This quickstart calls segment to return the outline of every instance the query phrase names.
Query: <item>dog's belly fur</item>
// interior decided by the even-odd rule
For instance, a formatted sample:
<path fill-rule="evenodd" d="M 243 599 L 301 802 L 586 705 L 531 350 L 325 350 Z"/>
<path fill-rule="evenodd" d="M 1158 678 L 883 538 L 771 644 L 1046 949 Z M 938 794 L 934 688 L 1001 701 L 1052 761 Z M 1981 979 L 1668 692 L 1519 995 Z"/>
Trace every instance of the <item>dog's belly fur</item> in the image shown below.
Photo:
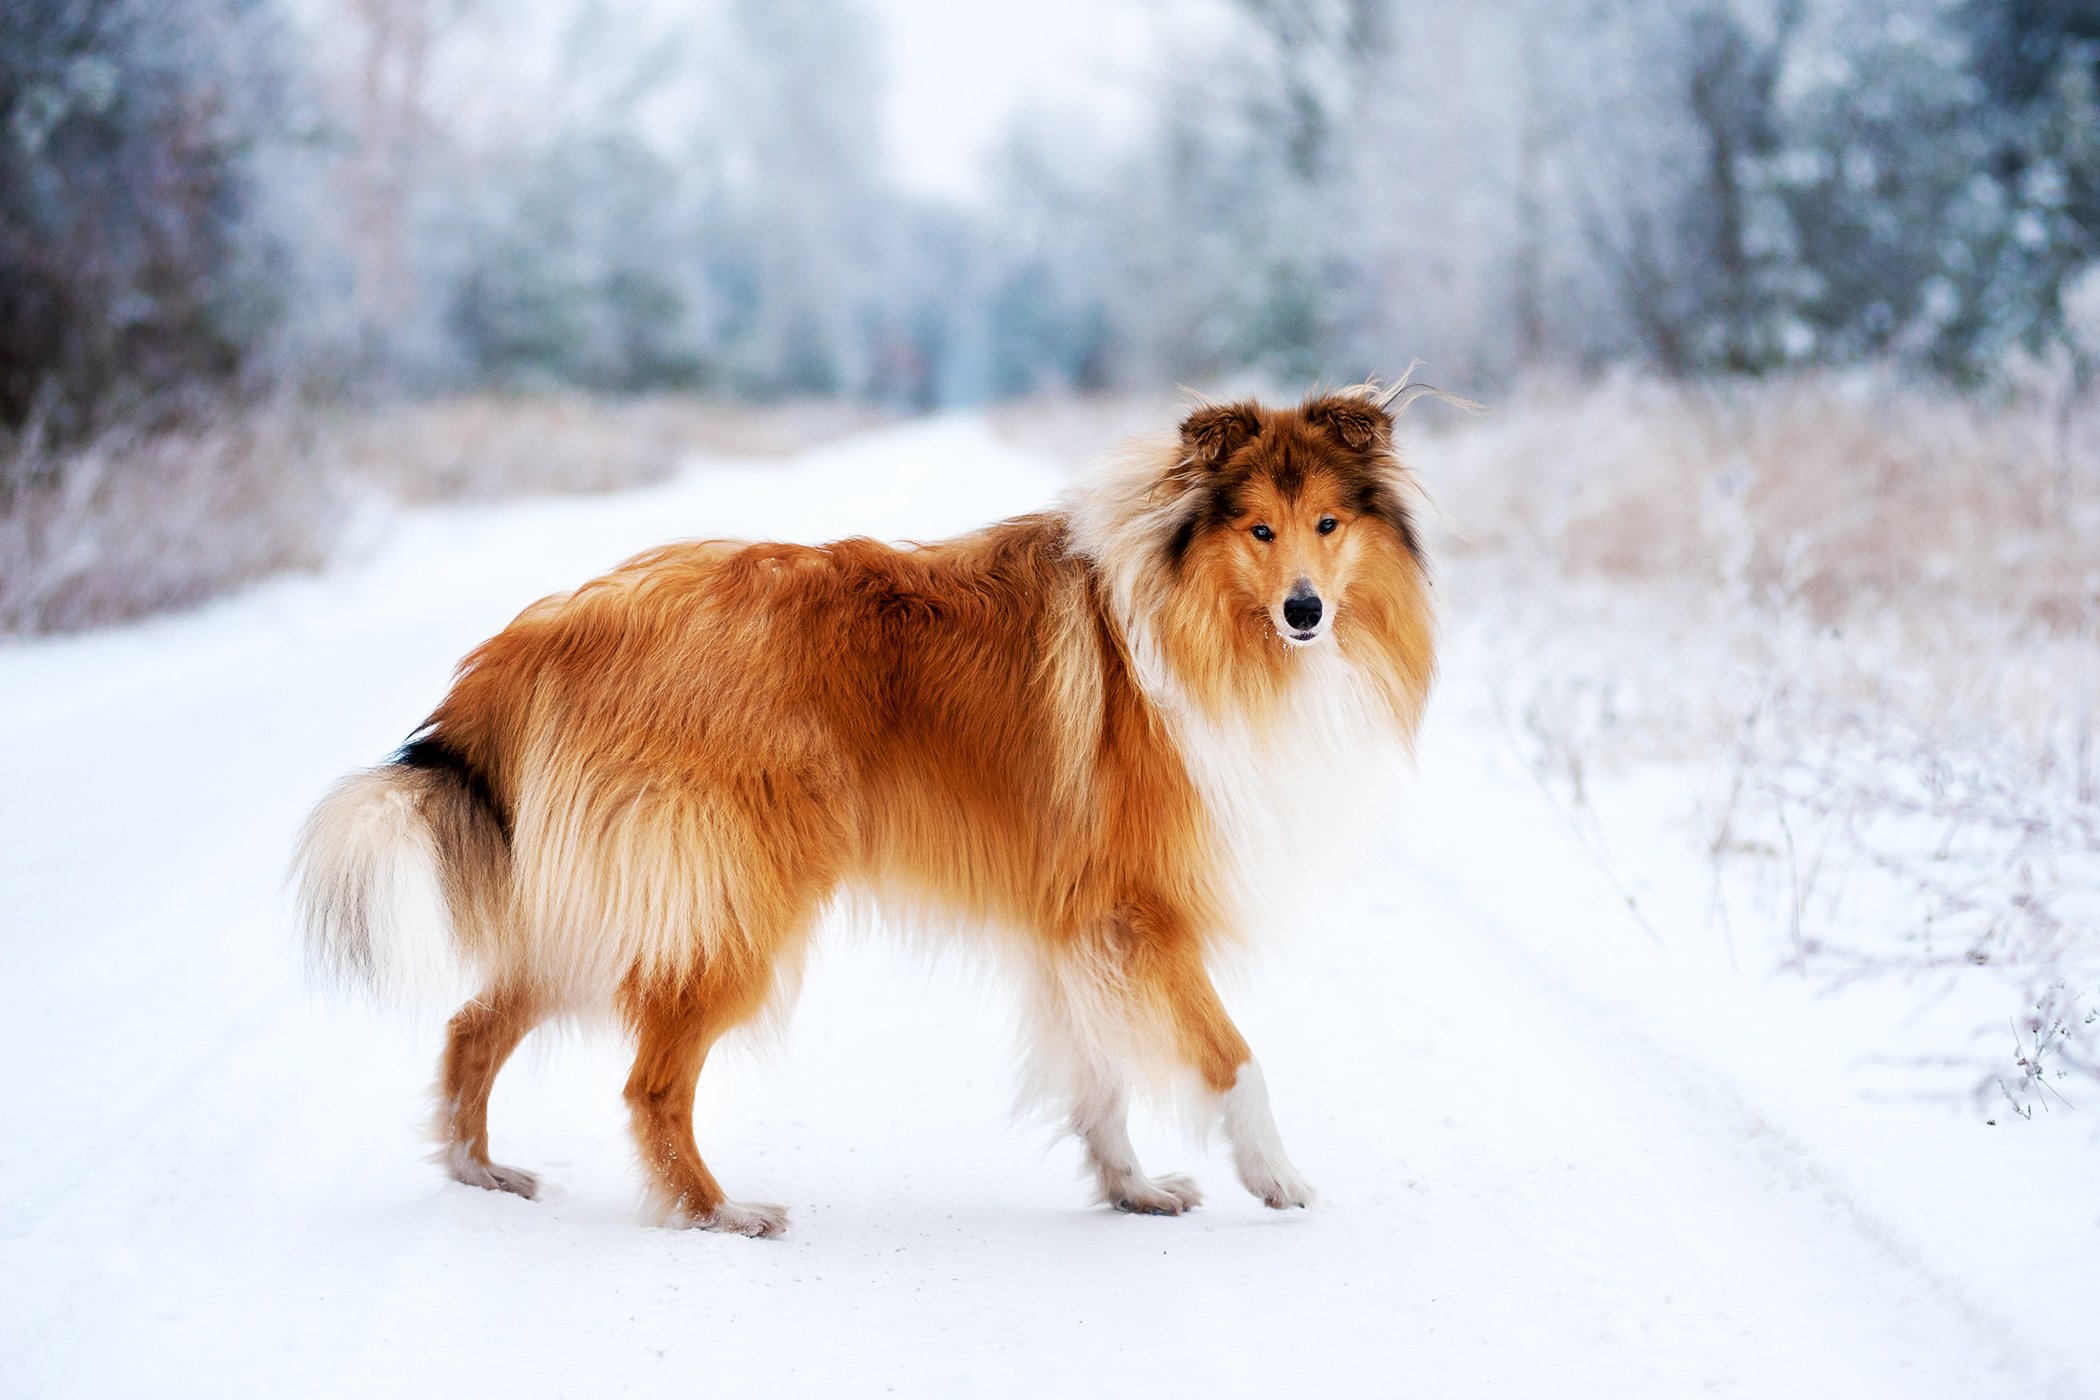
<path fill-rule="evenodd" d="M 748 1234 L 778 1234 L 782 1209 L 731 1202 L 701 1160 L 690 1129 L 694 1085 L 715 1041 L 785 1003 L 823 911 L 869 898 L 940 936 L 983 929 L 1024 996 L 1031 1087 L 1055 1102 L 1084 1145 L 1100 1199 L 1125 1210 L 1174 1215 L 1198 1201 L 1193 1182 L 1140 1171 L 1123 1122 L 1133 1088 L 1170 1082 L 1193 1090 L 1199 1121 L 1222 1123 L 1243 1183 L 1270 1206 L 1304 1205 L 1310 1194 L 1283 1154 L 1259 1068 L 1217 997 L 1207 967 L 1220 944 L 1293 920 L 1343 864 L 1417 719 L 1434 660 L 1426 586 L 1377 401 L 1353 390 L 1280 412 L 1235 406 L 1223 437 L 1185 425 L 1182 444 L 1080 493 L 1065 511 L 1019 518 L 952 541 L 900 548 L 856 538 L 821 547 L 699 541 L 651 551 L 571 594 L 540 601 L 468 657 L 444 702 L 393 761 L 340 783 L 308 821 L 295 866 L 314 961 L 383 992 L 445 957 L 469 968 L 482 990 L 453 1017 L 439 1083 L 440 1159 L 461 1182 L 532 1195 L 534 1176 L 490 1162 L 485 1114 L 492 1080 L 524 1034 L 550 1017 L 616 1015 L 637 1040 L 626 1096 L 657 1212 L 668 1221 Z M 1327 578 L 1329 636 L 1289 649 L 1246 591 L 1274 586 L 1289 555 L 1294 599 Z M 1238 522 L 1253 482 L 1281 524 L 1254 546 Z"/>

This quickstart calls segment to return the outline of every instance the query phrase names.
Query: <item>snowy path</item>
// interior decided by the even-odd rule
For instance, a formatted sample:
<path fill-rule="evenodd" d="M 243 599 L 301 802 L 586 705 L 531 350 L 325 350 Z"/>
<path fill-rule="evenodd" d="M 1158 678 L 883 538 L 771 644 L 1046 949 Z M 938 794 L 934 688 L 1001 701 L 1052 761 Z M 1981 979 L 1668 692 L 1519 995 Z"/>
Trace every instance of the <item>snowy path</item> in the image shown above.
<path fill-rule="evenodd" d="M 1705 965 L 1650 949 L 1558 834 L 1467 698 L 1462 646 L 1425 741 L 1421 783 L 1344 918 L 1228 977 L 1228 999 L 1266 1063 L 1286 1141 L 1323 1196 L 1312 1212 L 1271 1215 L 1237 1190 L 1226 1163 L 1163 1132 L 1140 1137 L 1154 1169 L 1194 1167 L 1211 1199 L 1188 1219 L 1126 1218 L 1087 1208 L 1073 1147 L 1012 1126 L 1006 1002 L 960 968 L 922 968 L 887 946 L 838 942 L 818 961 L 788 1036 L 712 1067 L 701 1094 L 702 1145 L 733 1192 L 791 1204 L 792 1232 L 780 1243 L 653 1230 L 638 1224 L 615 1046 L 577 1037 L 527 1050 L 494 1102 L 497 1155 L 543 1172 L 551 1198 L 534 1204 L 448 1185 L 423 1161 L 419 1117 L 439 1027 L 319 1006 L 301 991 L 276 890 L 293 825 L 330 778 L 382 754 L 432 705 L 456 656 L 527 602 L 660 539 L 688 534 L 934 536 L 1049 500 L 1060 477 L 964 418 L 888 428 L 784 464 L 717 464 L 652 493 L 413 515 L 357 565 L 269 586 L 195 616 L 0 653 L 0 1395 L 601 1395 L 632 1390 L 738 1395 L 920 1394 L 2017 1396 L 2100 1393 L 2100 1171 L 2089 1129 L 2023 1140 L 1939 1108 L 1862 1104 L 1800 1048 L 1818 1012 L 1742 979 L 1708 1001 Z"/>

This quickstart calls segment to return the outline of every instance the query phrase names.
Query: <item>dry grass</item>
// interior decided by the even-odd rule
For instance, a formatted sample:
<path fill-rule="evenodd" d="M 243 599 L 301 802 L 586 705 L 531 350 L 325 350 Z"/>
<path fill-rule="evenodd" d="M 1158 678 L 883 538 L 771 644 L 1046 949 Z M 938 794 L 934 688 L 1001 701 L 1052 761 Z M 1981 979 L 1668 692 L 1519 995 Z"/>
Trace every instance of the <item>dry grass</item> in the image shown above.
<path fill-rule="evenodd" d="M 1550 382 L 1527 387 L 1485 419 L 1446 430 L 1419 451 L 1440 501 L 1464 533 L 1449 548 L 1503 571 L 1514 589 L 1596 587 L 1641 599 L 1674 626 L 1694 626 L 1738 665 L 1812 681 L 1811 688 L 1866 700 L 1904 690 L 1945 717 L 1976 717 L 2012 726 L 2034 743 L 2064 741 L 2064 726 L 2090 730 L 2100 667 L 2100 403 L 2043 393 L 1992 401 L 1862 375 L 1694 387 L 1625 376 L 1586 386 Z"/>
<path fill-rule="evenodd" d="M 1536 383 L 1487 420 L 1448 434 L 1438 445 L 1440 497 L 1486 550 L 1536 550 L 1572 575 L 1736 591 L 1769 611 L 1796 611 L 1825 626 L 1894 613 L 1929 626 L 1941 613 L 1987 611 L 2009 626 L 2059 635 L 2082 635 L 2100 610 L 2100 406 L 2038 399 L 1994 403 L 1872 376 L 1690 386 L 1626 376 L 1594 385 Z"/>
<path fill-rule="evenodd" d="M 0 632 L 58 632 L 103 625 L 193 604 L 272 572 L 317 566 L 326 558 L 342 514 L 342 495 L 319 453 L 315 425 L 296 413 L 250 412 L 204 428 L 146 434 L 115 431 L 59 456 L 18 451 L 3 479 L 17 484 L 0 501 Z"/>
<path fill-rule="evenodd" d="M 1183 396 L 1069 395 L 1024 400 L 995 407 L 989 414 L 992 427 L 1001 437 L 1077 470 L 1098 459 L 1127 438 L 1170 431 L 1188 407 Z"/>
<path fill-rule="evenodd" d="M 1535 772 L 1580 812 L 1590 785 L 1649 761 L 1691 765 L 1703 790 L 1693 838 L 1711 854 L 1718 920 L 1743 912 L 1767 929 L 1770 960 L 1836 988 L 1868 976 L 1918 986 L 1921 1000 L 1988 979 L 1995 1031 L 1965 1058 L 1985 1098 L 2024 1113 L 2060 1100 L 2059 1078 L 2100 1079 L 2100 405 L 2056 385 L 1990 401 L 1862 375 L 1695 387 L 1620 376 L 1595 384 L 1533 383 L 1488 417 L 1416 445 L 1442 505 L 1464 534 L 1445 543 L 1456 605 L 1500 638 L 1499 704 L 1527 719 L 1520 738 Z"/>
<path fill-rule="evenodd" d="M 615 490 L 662 480 L 693 457 L 782 457 L 882 420 L 878 410 L 824 399 L 752 406 L 664 396 L 609 401 L 578 395 L 517 396 L 471 395 L 337 415 L 328 428 L 328 449 L 344 476 L 407 502 L 503 498 L 526 494 Z"/>
<path fill-rule="evenodd" d="M 119 430 L 61 454 L 19 444 L 0 468 L 0 634 L 72 631 L 187 607 L 277 571 L 318 567 L 329 558 L 349 495 L 374 493 L 406 503 L 617 489 L 662 480 L 694 458 L 782 456 L 880 420 L 875 410 L 829 402 L 738 405 L 669 398 L 608 401 L 577 397 L 483 396 L 324 412 L 274 408 L 230 411 L 202 427 L 152 432 Z"/>

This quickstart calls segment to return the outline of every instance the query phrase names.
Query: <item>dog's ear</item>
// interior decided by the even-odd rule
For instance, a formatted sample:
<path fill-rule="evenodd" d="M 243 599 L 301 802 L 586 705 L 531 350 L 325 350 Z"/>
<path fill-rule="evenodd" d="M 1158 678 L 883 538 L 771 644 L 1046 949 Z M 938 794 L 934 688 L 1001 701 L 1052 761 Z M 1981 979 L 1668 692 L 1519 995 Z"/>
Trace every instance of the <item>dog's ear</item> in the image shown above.
<path fill-rule="evenodd" d="M 1262 424 L 1258 412 L 1250 403 L 1204 406 L 1190 413 L 1181 423 L 1180 434 L 1185 453 L 1192 463 L 1213 469 L 1222 465 L 1244 444 L 1260 434 Z"/>
<path fill-rule="evenodd" d="M 1361 452 L 1390 445 L 1394 421 L 1384 408 L 1370 400 L 1342 397 L 1323 397 L 1307 405 L 1303 412 L 1307 422 L 1328 433 L 1349 449 Z"/>

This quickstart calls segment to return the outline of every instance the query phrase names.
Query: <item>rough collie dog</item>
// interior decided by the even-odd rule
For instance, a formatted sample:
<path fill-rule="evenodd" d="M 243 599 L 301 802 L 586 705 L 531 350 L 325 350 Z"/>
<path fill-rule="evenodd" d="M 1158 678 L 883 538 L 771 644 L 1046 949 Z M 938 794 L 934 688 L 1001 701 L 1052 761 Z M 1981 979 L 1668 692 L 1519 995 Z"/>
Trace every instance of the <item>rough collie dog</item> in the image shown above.
<path fill-rule="evenodd" d="M 1245 402 L 1198 407 L 1173 439 L 1125 451 L 1054 509 L 940 543 L 896 547 L 857 537 L 821 547 L 698 540 L 655 549 L 571 593 L 539 601 L 465 659 L 448 696 L 388 763 L 345 778 L 311 814 L 294 865 L 307 947 L 322 968 L 383 993 L 447 964 L 481 989 L 451 1020 L 438 1083 L 440 1160 L 459 1182 L 533 1196 L 534 1176 L 490 1161 L 486 1115 L 493 1080 L 522 1037 L 548 1017 L 619 1017 L 637 1044 L 625 1095 L 653 1200 L 668 1222 L 765 1237 L 785 1229 L 783 1208 L 729 1201 L 696 1148 L 691 1121 L 698 1075 L 717 1040 L 790 996 L 819 915 L 839 900 L 863 899 L 981 943 L 1020 984 L 1031 1022 L 1031 1079 L 1080 1138 L 1101 1201 L 1123 1211 L 1176 1215 L 1200 1200 L 1187 1176 L 1148 1177 L 1135 1157 L 1124 1119 L 1133 1089 L 1191 1090 L 1207 1127 L 1221 1122 L 1242 1183 L 1271 1208 L 1304 1206 L 1312 1195 L 1281 1147 L 1262 1075 L 1206 971 L 1214 953 L 1336 873 L 1335 821 L 1413 735 L 1433 673 L 1433 622 L 1408 476 L 1393 447 L 1395 391 L 1365 384 L 1276 410 Z"/>

